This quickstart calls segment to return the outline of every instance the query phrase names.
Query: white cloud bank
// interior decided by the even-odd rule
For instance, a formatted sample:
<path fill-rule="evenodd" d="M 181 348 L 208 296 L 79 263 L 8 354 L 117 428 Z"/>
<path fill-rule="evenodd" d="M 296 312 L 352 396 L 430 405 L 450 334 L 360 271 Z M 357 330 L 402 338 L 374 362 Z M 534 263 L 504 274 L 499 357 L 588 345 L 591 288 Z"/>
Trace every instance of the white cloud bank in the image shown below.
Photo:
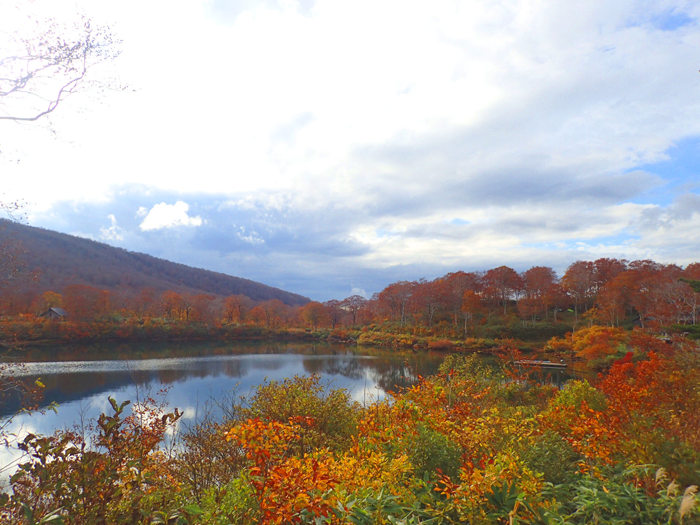
<path fill-rule="evenodd" d="M 684 264 L 696 258 L 700 231 L 696 186 L 682 186 L 700 180 L 697 167 L 663 173 L 648 166 L 673 157 L 672 146 L 700 138 L 700 77 L 694 60 L 700 48 L 700 3 L 694 1 L 591 0 L 584 2 L 457 0 L 283 0 L 119 1 L 82 0 L 86 12 L 110 23 L 124 44 L 114 70 L 137 90 L 107 95 L 108 104 L 78 113 L 84 100 L 76 97 L 56 114 L 57 142 L 26 126 L 0 127 L 0 145 L 20 155 L 22 162 L 2 167 L 4 191 L 51 208 L 70 201 L 75 219 L 63 231 L 85 231 L 84 204 L 105 203 L 95 218 L 114 213 L 128 234 L 191 227 L 193 245 L 174 244 L 151 233 L 142 245 L 164 257 L 190 257 L 185 262 L 272 283 L 315 280 L 319 287 L 348 275 L 345 288 L 377 289 L 356 273 L 421 264 L 443 269 L 480 268 L 493 264 L 566 266 L 572 259 L 605 254 L 626 257 L 648 257 Z M 124 246 L 137 238 L 116 230 L 94 228 L 94 236 L 124 236 Z M 196 200 L 208 224 L 185 204 Z M 122 196 L 113 185 L 142 189 Z M 118 202 L 129 212 L 115 213 Z"/>
<path fill-rule="evenodd" d="M 182 226 L 190 227 L 195 226 L 201 226 L 204 222 L 200 216 L 196 216 L 192 217 L 188 216 L 189 205 L 183 201 L 178 201 L 174 204 L 170 205 L 163 202 L 154 206 L 147 214 L 139 226 L 142 231 L 149 231 Z"/>

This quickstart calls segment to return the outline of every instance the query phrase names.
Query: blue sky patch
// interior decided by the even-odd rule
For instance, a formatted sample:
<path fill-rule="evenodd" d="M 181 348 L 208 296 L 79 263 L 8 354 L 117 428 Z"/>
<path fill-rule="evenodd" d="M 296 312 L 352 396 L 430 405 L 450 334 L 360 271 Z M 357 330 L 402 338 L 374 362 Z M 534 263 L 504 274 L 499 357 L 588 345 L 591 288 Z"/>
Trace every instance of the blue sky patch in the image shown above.
<path fill-rule="evenodd" d="M 652 25 L 657 29 L 665 31 L 673 31 L 690 24 L 694 23 L 695 20 L 683 12 L 677 11 L 667 11 L 655 16 L 651 20 Z"/>
<path fill-rule="evenodd" d="M 644 171 L 659 176 L 669 183 L 662 188 L 655 188 L 640 195 L 631 202 L 642 204 L 651 203 L 667 206 L 680 194 L 700 190 L 700 137 L 690 137 L 680 141 L 666 152 L 669 158 L 660 162 L 638 166 L 628 171 Z"/>

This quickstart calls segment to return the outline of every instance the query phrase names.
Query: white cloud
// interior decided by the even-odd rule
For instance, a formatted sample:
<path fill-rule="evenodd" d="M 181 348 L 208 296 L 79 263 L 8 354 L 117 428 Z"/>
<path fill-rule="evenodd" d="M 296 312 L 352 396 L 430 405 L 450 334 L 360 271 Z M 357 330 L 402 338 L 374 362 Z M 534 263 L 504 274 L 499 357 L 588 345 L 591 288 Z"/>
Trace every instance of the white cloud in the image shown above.
<path fill-rule="evenodd" d="M 364 289 L 356 287 L 352 287 L 350 295 L 353 296 L 353 295 L 357 295 L 363 297 L 368 300 L 369 296 L 369 295 Z"/>
<path fill-rule="evenodd" d="M 101 239 L 107 241 L 123 241 L 125 230 L 118 226 L 116 217 L 111 213 L 108 217 L 111 222 L 111 226 L 107 228 L 100 228 L 101 235 L 100 236 Z"/>
<path fill-rule="evenodd" d="M 247 236 L 245 227 L 241 226 L 236 233 L 236 236 L 241 240 L 249 244 L 254 245 L 264 244 L 265 240 L 261 238 L 257 232 L 253 230 Z"/>
<path fill-rule="evenodd" d="M 142 231 L 147 231 L 184 226 L 201 226 L 204 222 L 200 216 L 196 216 L 192 217 L 188 216 L 189 205 L 182 201 L 178 201 L 174 204 L 170 205 L 163 202 L 154 206 L 148 213 L 143 221 L 139 226 Z"/>

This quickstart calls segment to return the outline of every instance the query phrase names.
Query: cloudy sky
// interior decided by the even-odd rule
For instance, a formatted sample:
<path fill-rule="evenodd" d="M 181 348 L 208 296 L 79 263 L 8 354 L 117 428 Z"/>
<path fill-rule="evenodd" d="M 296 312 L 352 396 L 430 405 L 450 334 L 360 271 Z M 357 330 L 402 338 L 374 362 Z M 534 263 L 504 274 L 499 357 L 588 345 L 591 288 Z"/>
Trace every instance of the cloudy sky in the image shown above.
<path fill-rule="evenodd" d="M 454 270 L 480 270 L 506 264 L 519 270 L 547 264 L 561 273 L 572 261 L 604 256 L 688 264 L 700 259 L 700 3 L 693 1 L 590 0 L 585 2 L 525 0 L 426 1 L 395 0 L 125 0 L 111 2 L 85 1 L 79 7 L 96 23 L 108 25 L 121 40 L 121 57 L 92 71 L 95 78 L 129 86 L 123 91 L 92 89 L 71 97 L 53 114 L 51 126 L 0 121 L 0 170 L 4 199 L 21 197 L 29 202 L 29 223 L 195 266 L 253 279 L 320 300 L 377 291 L 399 279 L 433 278 Z M 72 17 L 77 10 L 74 1 L 33 2 L 36 16 Z"/>

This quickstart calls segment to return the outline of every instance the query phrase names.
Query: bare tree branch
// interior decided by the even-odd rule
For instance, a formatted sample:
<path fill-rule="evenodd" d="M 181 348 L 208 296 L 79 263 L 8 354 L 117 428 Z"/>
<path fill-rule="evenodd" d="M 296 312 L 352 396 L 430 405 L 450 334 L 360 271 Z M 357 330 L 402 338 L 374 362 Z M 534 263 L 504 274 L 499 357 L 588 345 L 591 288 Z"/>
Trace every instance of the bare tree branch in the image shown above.
<path fill-rule="evenodd" d="M 32 35 L 13 33 L 0 42 L 0 49 L 5 51 L 6 55 L 0 57 L 0 120 L 10 120 L 18 122 L 36 121 L 54 112 L 65 99 L 93 83 L 101 87 L 105 85 L 93 77 L 92 70 L 102 62 L 113 60 L 119 55 L 118 47 L 121 42 L 113 37 L 108 27 L 93 25 L 90 19 L 82 15 L 72 27 L 63 26 L 54 20 L 47 20 L 39 25 L 44 29 Z"/>

